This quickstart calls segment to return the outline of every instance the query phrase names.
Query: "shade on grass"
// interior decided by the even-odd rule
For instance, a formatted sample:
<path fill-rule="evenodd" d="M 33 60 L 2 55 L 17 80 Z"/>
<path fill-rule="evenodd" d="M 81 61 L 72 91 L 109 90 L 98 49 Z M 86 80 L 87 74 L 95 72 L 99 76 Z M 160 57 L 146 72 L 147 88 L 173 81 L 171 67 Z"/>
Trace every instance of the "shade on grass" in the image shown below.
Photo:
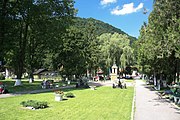
<path fill-rule="evenodd" d="M 15 80 L 9 79 L 7 80 L 0 81 L 2 82 L 6 85 L 6 89 L 11 93 L 19 92 L 28 91 L 38 90 L 42 89 L 41 84 L 43 80 L 36 80 L 32 83 L 29 83 L 28 79 L 23 79 L 21 80 L 22 84 L 21 86 L 14 86 L 15 82 Z M 59 86 L 63 86 L 63 84 L 67 84 L 67 82 L 66 82 L 60 81 L 62 82 L 54 82 L 54 84 L 59 84 Z M 75 85 L 75 82 L 71 82 L 71 85 Z"/>
<path fill-rule="evenodd" d="M 6 98 L 0 99 L 0 119 L 11 120 L 61 120 L 59 119 L 68 120 L 130 120 L 131 110 L 132 107 L 133 93 L 134 92 L 132 87 L 127 89 L 113 89 L 110 87 L 98 87 L 97 90 L 84 89 L 76 90 L 68 90 L 68 91 L 73 93 L 76 97 L 61 101 L 62 102 L 56 102 L 54 99 L 54 94 L 53 92 L 37 94 L 25 95 L 8 98 Z M 27 100 L 34 100 L 47 101 L 49 104 L 49 108 L 38 110 L 31 110 L 23 109 L 23 108 L 20 104 L 20 102 L 25 101 Z"/>

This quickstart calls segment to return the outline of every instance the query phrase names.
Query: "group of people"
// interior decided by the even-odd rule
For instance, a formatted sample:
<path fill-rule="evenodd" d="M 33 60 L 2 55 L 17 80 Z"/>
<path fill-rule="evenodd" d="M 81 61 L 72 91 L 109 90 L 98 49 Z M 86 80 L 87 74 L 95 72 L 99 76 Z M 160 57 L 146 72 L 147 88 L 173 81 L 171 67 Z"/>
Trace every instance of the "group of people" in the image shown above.
<path fill-rule="evenodd" d="M 123 89 L 121 88 L 125 88 L 126 90 L 127 86 L 126 88 L 126 83 L 122 80 L 123 81 L 118 80 L 118 83 L 113 83 L 113 86 L 111 87 L 116 88 L 117 87 Z"/>
<path fill-rule="evenodd" d="M 41 84 L 42 88 L 44 89 L 48 89 L 52 86 L 49 84 L 51 84 L 48 80 L 43 80 Z"/>
<path fill-rule="evenodd" d="M 1 81 L 0 83 L 0 94 L 4 94 L 8 93 L 8 91 L 5 87 L 5 86 Z"/>

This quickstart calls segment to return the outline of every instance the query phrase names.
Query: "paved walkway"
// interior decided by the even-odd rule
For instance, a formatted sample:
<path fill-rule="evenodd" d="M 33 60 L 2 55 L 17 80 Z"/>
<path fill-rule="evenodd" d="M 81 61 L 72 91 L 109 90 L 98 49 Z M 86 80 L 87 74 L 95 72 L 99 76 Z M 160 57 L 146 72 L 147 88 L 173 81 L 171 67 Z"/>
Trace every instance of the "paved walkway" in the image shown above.
<path fill-rule="evenodd" d="M 87 84 L 90 86 L 112 86 L 113 85 L 113 81 L 109 80 L 105 81 L 104 83 L 104 81 L 100 81 L 94 82 L 96 81 L 91 81 Z M 127 87 L 134 86 L 134 83 L 132 82 L 126 82 L 126 85 Z"/>
<path fill-rule="evenodd" d="M 135 109 L 135 113 L 134 120 L 180 120 L 180 109 L 179 109 L 167 101 L 168 100 L 163 99 L 159 99 L 158 96 L 155 91 L 146 85 L 145 84 L 144 82 L 140 80 L 136 80 L 136 98 Z"/>

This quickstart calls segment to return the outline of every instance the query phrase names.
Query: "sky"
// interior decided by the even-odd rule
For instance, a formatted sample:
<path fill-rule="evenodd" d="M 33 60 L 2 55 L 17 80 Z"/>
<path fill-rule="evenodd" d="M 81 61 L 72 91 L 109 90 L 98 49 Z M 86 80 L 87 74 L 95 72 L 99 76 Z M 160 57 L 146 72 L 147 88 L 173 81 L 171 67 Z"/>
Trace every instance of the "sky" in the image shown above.
<path fill-rule="evenodd" d="M 98 20 L 100 20 L 113 26 L 120 29 L 128 34 L 137 38 L 138 38 L 139 34 L 139 31 L 144 22 L 148 22 L 148 17 L 153 8 L 153 0 L 75 0 L 75 8 L 79 10 L 78 11 L 77 16 L 83 18 L 94 18 Z M 143 14 L 144 8 L 146 9 L 147 13 L 145 14 Z"/>

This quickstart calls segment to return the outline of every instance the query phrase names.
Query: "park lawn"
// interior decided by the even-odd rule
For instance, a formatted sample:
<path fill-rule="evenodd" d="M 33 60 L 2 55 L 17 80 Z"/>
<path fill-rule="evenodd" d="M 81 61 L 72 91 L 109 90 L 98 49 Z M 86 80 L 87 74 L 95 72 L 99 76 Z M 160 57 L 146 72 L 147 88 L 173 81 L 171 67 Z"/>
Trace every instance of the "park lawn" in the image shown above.
<path fill-rule="evenodd" d="M 77 97 L 73 98 L 69 98 L 65 100 L 58 102 L 57 103 L 54 99 L 54 93 L 52 92 L 37 94 L 30 94 L 19 96 L 7 98 L 1 98 L 0 101 L 0 117 L 1 119 L 10 120 L 45 120 L 43 119 L 50 120 L 58 120 L 62 119 L 67 120 L 118 120 L 130 120 L 132 104 L 134 88 L 132 87 L 128 87 L 128 89 L 113 89 L 110 87 L 97 87 L 96 90 L 84 89 L 68 89 L 64 90 L 66 94 L 66 92 L 72 92 Z M 19 104 L 23 101 L 27 101 L 25 100 L 33 100 L 46 101 L 49 103 L 49 107 L 45 109 L 37 110 L 31 110 L 25 109 Z"/>
<path fill-rule="evenodd" d="M 29 83 L 29 80 L 27 79 L 23 79 L 21 80 L 22 84 L 21 86 L 14 86 L 15 82 L 15 80 L 13 79 L 10 79 L 6 80 L 1 80 L 0 82 L 2 82 L 6 85 L 6 89 L 11 93 L 20 92 L 27 91 L 38 90 L 42 89 L 41 86 L 41 84 L 43 80 L 39 79 L 37 80 L 36 78 L 35 81 L 33 83 Z M 54 82 L 54 84 L 58 83 L 60 86 L 64 86 L 62 85 L 66 83 L 61 81 L 59 82 Z M 74 85 L 76 83 L 72 82 L 70 83 Z"/>
<path fill-rule="evenodd" d="M 41 89 L 41 82 L 43 81 L 38 81 L 40 80 L 37 81 L 32 82 L 34 83 L 29 83 L 28 79 L 23 79 L 21 80 L 22 84 L 21 86 L 14 86 L 15 82 L 15 80 L 11 79 L 7 79 L 9 80 L 4 80 L 0 81 L 3 82 L 10 93 L 21 92 L 25 91 L 29 91 Z"/>

